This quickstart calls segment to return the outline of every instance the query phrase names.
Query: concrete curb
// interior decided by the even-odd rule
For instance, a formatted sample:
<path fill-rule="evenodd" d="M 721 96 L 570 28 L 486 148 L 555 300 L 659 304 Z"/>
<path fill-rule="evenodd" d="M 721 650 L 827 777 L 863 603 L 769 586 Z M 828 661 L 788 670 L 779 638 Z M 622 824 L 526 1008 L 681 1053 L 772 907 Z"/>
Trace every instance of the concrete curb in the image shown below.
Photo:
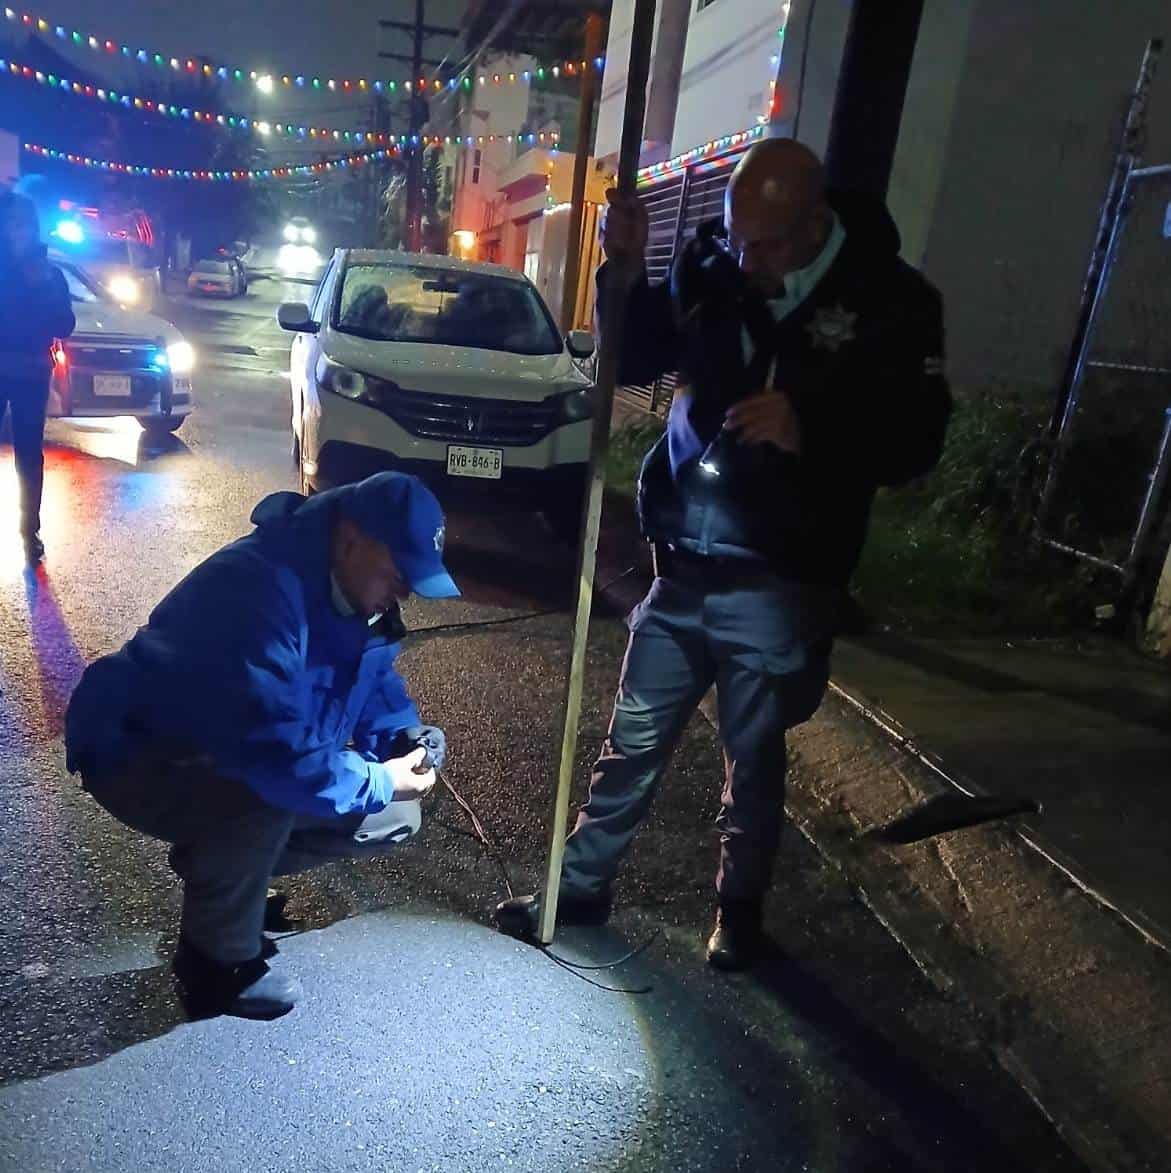
<path fill-rule="evenodd" d="M 815 719 L 792 734 L 793 768 L 786 799 L 790 816 L 822 854 L 849 878 L 871 909 L 944 995 L 968 1012 L 975 1032 L 1092 1169 L 1115 1171 L 1171 1169 L 1171 955 L 1137 923 L 1101 899 L 1026 835 L 997 824 L 961 831 L 903 848 L 860 841 L 863 832 L 950 785 L 938 768 L 913 752 L 913 740 L 869 715 L 864 704 L 835 688 Z"/>

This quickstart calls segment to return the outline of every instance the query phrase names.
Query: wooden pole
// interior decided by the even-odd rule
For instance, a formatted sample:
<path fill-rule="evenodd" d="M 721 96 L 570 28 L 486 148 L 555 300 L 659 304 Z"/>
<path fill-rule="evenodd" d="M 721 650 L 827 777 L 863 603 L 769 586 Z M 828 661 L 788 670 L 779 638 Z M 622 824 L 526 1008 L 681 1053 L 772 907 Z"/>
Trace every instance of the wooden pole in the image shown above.
<path fill-rule="evenodd" d="M 592 11 L 587 17 L 585 36 L 585 50 L 586 68 L 582 77 L 574 173 L 572 186 L 570 218 L 567 237 L 561 317 L 562 332 L 567 333 L 574 328 L 581 270 L 585 196 L 588 167 L 591 151 L 590 137 L 599 86 L 598 72 L 594 64 L 602 52 L 603 21 L 600 14 Z"/>
<path fill-rule="evenodd" d="M 618 287 L 609 292 L 602 324 L 589 468 L 589 486 L 579 558 L 579 592 L 566 692 L 561 759 L 550 834 L 547 875 L 541 906 L 538 937 L 546 945 L 554 938 L 570 796 L 574 776 L 585 664 L 614 393 L 616 387 L 627 291 Z M 620 194 L 635 195 L 654 28 L 655 0 L 635 0 L 617 184 Z"/>

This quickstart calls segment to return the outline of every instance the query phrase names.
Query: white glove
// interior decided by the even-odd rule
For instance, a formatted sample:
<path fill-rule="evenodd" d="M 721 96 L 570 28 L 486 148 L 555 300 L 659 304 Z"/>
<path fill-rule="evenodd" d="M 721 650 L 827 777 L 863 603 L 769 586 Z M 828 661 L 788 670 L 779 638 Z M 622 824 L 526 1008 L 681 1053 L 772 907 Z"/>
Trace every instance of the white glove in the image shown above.
<path fill-rule="evenodd" d="M 425 746 L 420 746 L 404 757 L 390 759 L 383 763 L 390 776 L 393 792 L 393 801 L 409 801 L 421 799 L 434 787 L 437 777 L 434 768 L 422 769 L 427 753 Z"/>

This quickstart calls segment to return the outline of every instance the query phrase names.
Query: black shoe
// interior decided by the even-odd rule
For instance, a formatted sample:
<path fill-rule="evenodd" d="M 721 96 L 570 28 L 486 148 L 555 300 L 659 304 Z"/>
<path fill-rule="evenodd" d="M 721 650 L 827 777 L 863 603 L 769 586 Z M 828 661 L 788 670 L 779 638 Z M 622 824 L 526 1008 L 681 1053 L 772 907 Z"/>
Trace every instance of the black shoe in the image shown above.
<path fill-rule="evenodd" d="M 172 967 L 180 985 L 185 1007 L 193 1018 L 204 1018 L 222 1014 L 251 1019 L 271 1020 L 290 1012 L 303 991 L 295 978 L 271 970 L 261 956 L 240 964 L 216 962 L 180 937 Z"/>
<path fill-rule="evenodd" d="M 556 922 L 558 926 L 601 926 L 608 922 L 612 909 L 612 894 L 608 888 L 596 894 L 559 893 Z M 495 912 L 497 927 L 506 934 L 524 939 L 536 937 L 539 928 L 541 909 L 541 898 L 538 893 L 506 900 L 498 905 Z"/>
<path fill-rule="evenodd" d="M 35 566 L 43 560 L 45 552 L 44 544 L 38 533 L 25 534 L 23 538 L 27 563 L 31 566 Z"/>
<path fill-rule="evenodd" d="M 706 951 L 707 962 L 714 967 L 726 971 L 739 971 L 750 967 L 762 954 L 764 940 L 759 909 L 754 906 L 745 910 L 720 908 L 717 913 L 714 929 L 707 942 Z"/>

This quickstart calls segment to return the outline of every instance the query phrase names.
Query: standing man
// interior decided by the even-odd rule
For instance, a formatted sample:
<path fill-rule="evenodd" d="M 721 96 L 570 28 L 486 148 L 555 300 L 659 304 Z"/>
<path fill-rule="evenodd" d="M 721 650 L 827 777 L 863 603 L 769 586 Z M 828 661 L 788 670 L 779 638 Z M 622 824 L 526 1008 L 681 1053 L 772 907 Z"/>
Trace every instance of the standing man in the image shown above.
<path fill-rule="evenodd" d="M 75 323 L 68 287 L 60 270 L 48 262 L 35 207 L 26 197 L 10 192 L 0 193 L 0 423 L 10 410 L 16 467 L 21 489 L 21 531 L 29 564 L 39 562 L 45 552 L 39 533 L 43 478 L 43 444 L 53 341 L 71 336 Z"/>
<path fill-rule="evenodd" d="M 669 284 L 650 286 L 645 276 L 647 215 L 640 201 L 609 193 L 599 299 L 624 283 L 629 290 L 620 378 L 642 384 L 674 369 L 683 377 L 664 436 L 646 457 L 639 485 L 639 523 L 654 549 L 657 578 L 635 612 L 608 737 L 593 771 L 588 798 L 567 843 L 558 906 L 559 923 L 598 924 L 608 919 L 616 869 L 648 810 L 675 744 L 702 697 L 715 683 L 726 768 L 719 825 L 718 913 L 706 950 L 709 963 L 728 970 L 744 967 L 760 952 L 763 908 L 781 832 L 787 731 L 812 717 L 824 696 L 839 605 L 860 554 L 875 491 L 925 475 L 939 457 L 950 410 L 950 395 L 942 373 L 943 329 L 941 296 L 900 257 L 898 232 L 879 201 L 828 197 L 820 160 L 793 139 L 755 144 L 738 164 L 728 188 L 723 221 L 706 224 L 681 254 Z M 539 896 L 504 902 L 497 911 L 501 928 L 526 935 L 536 929 Z"/>
<path fill-rule="evenodd" d="M 268 963 L 276 949 L 262 937 L 269 877 L 301 871 L 337 857 L 377 854 L 412 836 L 420 827 L 419 801 L 433 785 L 447 749 L 441 730 L 423 724 L 394 665 L 403 628 L 398 606 L 412 591 L 427 599 L 460 594 L 443 565 L 444 521 L 438 501 L 414 476 L 384 473 L 308 499 L 291 492 L 273 494 L 254 509 L 254 532 L 209 557 L 174 589 L 121 651 L 89 666 L 71 701 L 65 722 L 68 765 L 103 808 L 134 829 L 172 844 L 169 863 L 184 882 L 182 921 L 174 968 L 192 1012 L 270 1018 L 291 1010 L 301 991 L 295 979 Z"/>

